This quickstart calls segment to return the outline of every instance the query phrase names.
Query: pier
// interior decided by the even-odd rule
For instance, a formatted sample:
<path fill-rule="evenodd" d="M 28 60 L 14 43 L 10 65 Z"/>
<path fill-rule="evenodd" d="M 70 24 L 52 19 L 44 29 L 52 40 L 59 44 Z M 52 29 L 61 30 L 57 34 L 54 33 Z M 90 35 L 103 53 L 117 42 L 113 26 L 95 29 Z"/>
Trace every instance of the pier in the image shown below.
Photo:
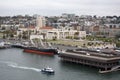
<path fill-rule="evenodd" d="M 59 56 L 63 62 L 64 61 L 79 63 L 85 65 L 93 66 L 98 68 L 101 70 L 101 74 L 103 71 L 105 72 L 109 71 L 108 72 L 116 71 L 119 67 L 120 53 L 118 52 L 112 52 L 109 50 L 100 51 L 90 50 L 77 49 L 75 50 L 66 50 L 65 52 L 61 52 L 59 55 Z"/>

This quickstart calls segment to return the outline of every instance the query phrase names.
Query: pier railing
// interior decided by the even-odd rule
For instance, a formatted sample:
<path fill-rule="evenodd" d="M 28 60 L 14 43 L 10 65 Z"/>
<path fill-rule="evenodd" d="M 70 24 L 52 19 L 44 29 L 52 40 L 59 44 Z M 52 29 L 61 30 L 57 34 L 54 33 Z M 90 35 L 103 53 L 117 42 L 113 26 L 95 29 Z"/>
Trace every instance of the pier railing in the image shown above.
<path fill-rule="evenodd" d="M 76 54 L 80 54 L 84 55 L 88 54 L 92 56 L 96 56 L 105 58 L 109 58 L 120 57 L 120 55 L 115 54 L 115 53 L 101 52 L 96 51 L 92 50 L 88 50 L 80 49 L 72 50 L 68 49 L 70 50 L 66 50 L 66 52 L 73 52 L 73 54 L 76 53 Z"/>

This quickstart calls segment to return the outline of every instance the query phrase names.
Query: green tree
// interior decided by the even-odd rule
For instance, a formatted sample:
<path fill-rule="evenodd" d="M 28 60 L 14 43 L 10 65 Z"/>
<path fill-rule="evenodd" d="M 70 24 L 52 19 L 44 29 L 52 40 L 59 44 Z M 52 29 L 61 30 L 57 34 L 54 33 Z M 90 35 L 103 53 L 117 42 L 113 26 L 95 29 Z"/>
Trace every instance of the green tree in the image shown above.
<path fill-rule="evenodd" d="M 42 36 L 43 34 L 43 39 L 45 42 L 46 38 L 46 33 L 41 33 Z"/>
<path fill-rule="evenodd" d="M 118 32 L 115 36 L 116 39 L 119 39 L 120 37 L 120 32 Z"/>
<path fill-rule="evenodd" d="M 28 39 L 28 31 L 23 31 L 22 36 L 23 34 L 22 38 L 24 39 Z"/>
<path fill-rule="evenodd" d="M 79 32 L 75 32 L 74 35 L 74 39 L 79 39 Z"/>

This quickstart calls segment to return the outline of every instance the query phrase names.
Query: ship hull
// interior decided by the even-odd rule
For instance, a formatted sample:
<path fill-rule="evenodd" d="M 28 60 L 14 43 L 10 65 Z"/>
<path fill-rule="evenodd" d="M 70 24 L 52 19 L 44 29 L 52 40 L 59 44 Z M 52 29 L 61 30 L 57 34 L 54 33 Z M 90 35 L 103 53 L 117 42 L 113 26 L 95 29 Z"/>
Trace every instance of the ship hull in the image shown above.
<path fill-rule="evenodd" d="M 26 48 L 22 51 L 24 52 L 36 54 L 48 55 L 52 55 L 57 54 L 57 51 L 54 49 L 44 49 L 32 48 Z"/>

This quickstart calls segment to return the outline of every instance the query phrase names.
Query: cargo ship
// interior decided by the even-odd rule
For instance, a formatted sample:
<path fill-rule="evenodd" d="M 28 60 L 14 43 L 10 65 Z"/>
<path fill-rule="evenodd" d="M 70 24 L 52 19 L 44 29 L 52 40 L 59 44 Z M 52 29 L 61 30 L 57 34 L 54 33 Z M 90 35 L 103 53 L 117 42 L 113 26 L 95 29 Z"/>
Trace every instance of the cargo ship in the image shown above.
<path fill-rule="evenodd" d="M 58 53 L 56 49 L 52 49 L 48 48 L 49 49 L 45 48 L 41 48 L 31 47 L 27 47 L 25 48 L 24 48 L 23 52 L 32 53 L 37 54 L 50 55 L 54 55 Z"/>
<path fill-rule="evenodd" d="M 58 53 L 57 49 L 53 48 L 51 44 L 50 46 L 50 42 L 49 45 L 47 42 L 43 43 L 43 42 L 40 38 L 40 37 L 33 37 L 32 39 L 30 36 L 30 41 L 31 45 L 27 47 L 24 48 L 23 52 L 31 53 L 38 54 L 49 55 L 53 55 Z M 36 43 L 34 39 L 35 38 L 35 39 L 38 38 L 37 42 Z M 39 40 L 39 41 L 38 42 L 38 40 Z"/>

